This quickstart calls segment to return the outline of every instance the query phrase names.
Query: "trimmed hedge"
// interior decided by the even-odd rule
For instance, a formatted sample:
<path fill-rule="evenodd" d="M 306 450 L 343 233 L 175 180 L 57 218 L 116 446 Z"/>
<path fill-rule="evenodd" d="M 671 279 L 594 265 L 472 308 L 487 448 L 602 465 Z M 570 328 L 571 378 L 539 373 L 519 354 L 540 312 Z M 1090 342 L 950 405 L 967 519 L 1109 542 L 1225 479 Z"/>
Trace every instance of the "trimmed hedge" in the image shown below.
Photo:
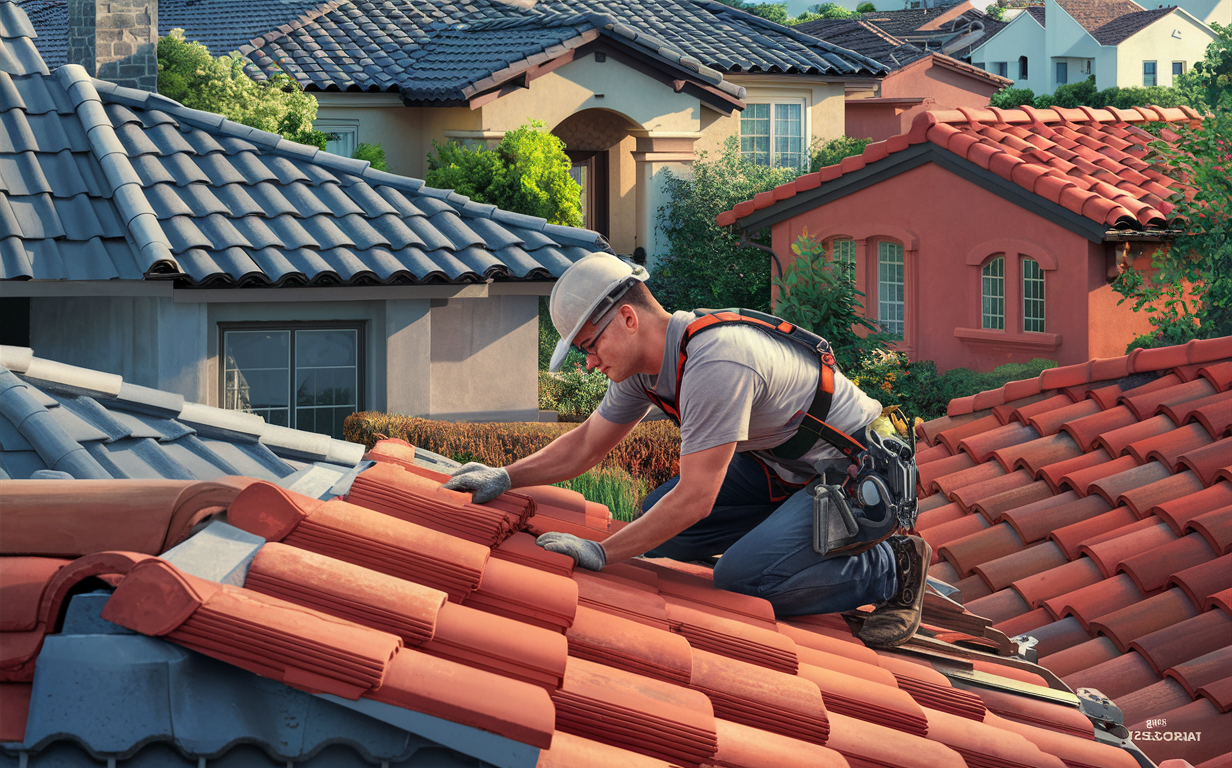
<path fill-rule="evenodd" d="M 488 423 L 446 422 L 378 412 L 361 412 L 348 416 L 344 424 L 344 439 L 371 447 L 381 439 L 396 438 L 462 462 L 477 461 L 493 466 L 505 466 L 536 451 L 578 425 L 567 423 Z M 670 421 L 653 421 L 640 424 L 598 465 L 598 469 L 621 468 L 652 490 L 679 472 L 680 432 Z"/>

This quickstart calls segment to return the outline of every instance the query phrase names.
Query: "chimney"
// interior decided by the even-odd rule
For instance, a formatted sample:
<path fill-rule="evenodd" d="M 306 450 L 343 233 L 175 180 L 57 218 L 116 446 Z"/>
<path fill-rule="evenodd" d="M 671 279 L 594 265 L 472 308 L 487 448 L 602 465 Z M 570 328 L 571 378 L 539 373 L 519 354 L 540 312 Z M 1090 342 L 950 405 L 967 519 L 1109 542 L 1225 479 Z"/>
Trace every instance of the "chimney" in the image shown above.
<path fill-rule="evenodd" d="M 157 91 L 157 59 L 156 48 L 158 32 L 157 0 L 68 0 L 69 22 L 67 59 L 69 63 L 80 64 L 90 75 L 119 85 L 153 92 Z"/>

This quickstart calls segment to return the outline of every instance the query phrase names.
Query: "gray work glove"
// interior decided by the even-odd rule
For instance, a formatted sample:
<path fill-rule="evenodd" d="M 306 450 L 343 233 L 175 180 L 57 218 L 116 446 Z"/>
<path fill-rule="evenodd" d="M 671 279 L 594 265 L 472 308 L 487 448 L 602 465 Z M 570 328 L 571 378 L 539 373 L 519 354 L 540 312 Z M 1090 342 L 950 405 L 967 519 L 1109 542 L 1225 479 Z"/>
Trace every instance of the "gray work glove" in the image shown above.
<path fill-rule="evenodd" d="M 474 503 L 484 503 L 494 499 L 511 488 L 511 479 L 504 468 L 494 468 L 478 462 L 469 462 L 456 469 L 449 480 L 442 485 L 445 489 L 457 491 L 472 492 Z"/>
<path fill-rule="evenodd" d="M 567 555 L 573 558 L 578 566 L 591 571 L 600 571 L 606 566 L 606 553 L 603 547 L 599 542 L 583 539 L 571 534 L 559 532 L 548 532 L 539 536 L 536 541 L 539 546 L 549 551 Z"/>

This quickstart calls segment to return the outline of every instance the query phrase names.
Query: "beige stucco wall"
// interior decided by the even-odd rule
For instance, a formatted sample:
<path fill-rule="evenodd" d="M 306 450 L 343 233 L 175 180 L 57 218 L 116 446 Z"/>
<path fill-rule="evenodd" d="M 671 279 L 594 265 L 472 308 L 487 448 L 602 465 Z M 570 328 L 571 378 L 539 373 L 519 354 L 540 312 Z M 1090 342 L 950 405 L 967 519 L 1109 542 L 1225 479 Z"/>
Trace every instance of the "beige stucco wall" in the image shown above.
<path fill-rule="evenodd" d="M 536 421 L 538 416 L 537 376 L 538 322 L 538 296 L 490 296 L 486 298 L 437 300 L 431 310 L 431 417 L 437 419 L 483 421 Z"/>
<path fill-rule="evenodd" d="M 1155 61 L 1157 65 L 1157 85 L 1172 86 L 1172 62 L 1184 60 L 1186 72 L 1192 68 L 1193 64 L 1203 58 L 1206 48 L 1215 37 L 1214 32 L 1185 12 L 1176 11 L 1159 20 L 1121 43 L 1117 48 L 1116 65 L 1117 87 L 1143 86 L 1143 61 Z"/>

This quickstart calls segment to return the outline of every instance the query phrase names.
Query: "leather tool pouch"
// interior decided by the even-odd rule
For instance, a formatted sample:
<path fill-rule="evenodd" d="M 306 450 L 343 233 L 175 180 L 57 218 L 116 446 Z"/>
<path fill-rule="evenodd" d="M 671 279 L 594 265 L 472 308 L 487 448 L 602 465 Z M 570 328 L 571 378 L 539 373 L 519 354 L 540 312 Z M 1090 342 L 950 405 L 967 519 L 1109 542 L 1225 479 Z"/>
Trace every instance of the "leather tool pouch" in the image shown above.
<path fill-rule="evenodd" d="M 830 485 L 819 481 L 810 491 L 813 497 L 813 549 L 817 554 L 825 556 L 856 544 L 860 531 L 859 527 L 845 493 L 840 485 Z"/>

